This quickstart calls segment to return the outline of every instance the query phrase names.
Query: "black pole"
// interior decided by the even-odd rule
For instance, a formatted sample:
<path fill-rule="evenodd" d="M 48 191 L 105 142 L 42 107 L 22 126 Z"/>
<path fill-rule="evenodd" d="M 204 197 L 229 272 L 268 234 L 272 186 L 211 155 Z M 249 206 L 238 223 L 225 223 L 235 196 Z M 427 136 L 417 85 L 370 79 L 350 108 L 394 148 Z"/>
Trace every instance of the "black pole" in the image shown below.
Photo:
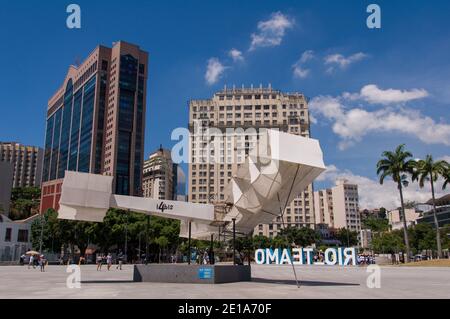
<path fill-rule="evenodd" d="M 150 215 L 147 215 L 146 233 L 146 254 L 145 263 L 147 266 L 149 259 L 149 237 L 150 219 Z"/>
<path fill-rule="evenodd" d="M 236 247 L 235 244 L 236 235 L 235 230 L 235 223 L 236 219 L 234 218 L 232 219 L 233 225 L 233 265 L 236 265 L 236 261 L 235 248 Z"/>
<path fill-rule="evenodd" d="M 189 227 L 188 225 L 189 229 L 188 242 L 188 265 L 192 264 L 191 263 L 191 221 L 189 221 Z"/>
<path fill-rule="evenodd" d="M 213 261 L 214 256 L 213 247 L 213 234 L 211 234 L 210 239 L 210 256 L 209 258 L 210 264 L 214 264 L 214 259 Z"/>

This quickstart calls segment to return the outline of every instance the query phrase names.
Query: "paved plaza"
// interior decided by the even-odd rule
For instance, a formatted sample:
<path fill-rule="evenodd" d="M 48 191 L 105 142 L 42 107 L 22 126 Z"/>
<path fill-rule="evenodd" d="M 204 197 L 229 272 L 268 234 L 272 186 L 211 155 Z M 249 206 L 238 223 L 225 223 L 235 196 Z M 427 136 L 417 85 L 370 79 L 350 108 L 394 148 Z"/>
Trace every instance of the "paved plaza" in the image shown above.
<path fill-rule="evenodd" d="M 114 267 L 108 272 L 105 266 L 100 273 L 94 265 L 81 266 L 81 288 L 67 288 L 66 281 L 69 274 L 64 266 L 49 266 L 43 274 L 37 269 L 27 269 L 27 266 L 0 266 L 0 298 L 86 298 L 90 299 L 117 298 L 240 298 L 341 298 L 349 299 L 360 298 L 450 298 L 450 267 L 381 267 L 381 288 L 368 288 L 366 282 L 369 275 L 365 267 L 296 266 L 297 274 L 301 282 L 301 287 L 297 289 L 291 265 L 252 265 L 252 282 L 246 282 L 210 285 L 202 284 L 146 283 L 132 281 L 133 265 L 125 265 L 121 272 Z"/>

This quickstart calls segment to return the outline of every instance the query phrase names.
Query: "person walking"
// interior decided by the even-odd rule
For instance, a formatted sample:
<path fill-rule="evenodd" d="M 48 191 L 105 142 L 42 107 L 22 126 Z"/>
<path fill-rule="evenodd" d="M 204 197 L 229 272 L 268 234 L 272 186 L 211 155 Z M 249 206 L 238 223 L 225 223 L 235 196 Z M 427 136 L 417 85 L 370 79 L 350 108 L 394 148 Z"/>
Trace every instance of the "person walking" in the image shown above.
<path fill-rule="evenodd" d="M 120 251 L 117 257 L 118 259 L 118 266 L 117 264 L 116 269 L 122 270 L 122 267 L 124 256 L 122 252 L 123 251 Z"/>
<path fill-rule="evenodd" d="M 111 253 L 108 253 L 107 258 L 106 256 L 107 266 L 108 271 L 109 271 L 112 265 L 112 257 Z"/>
<path fill-rule="evenodd" d="M 35 268 L 34 261 L 34 255 L 31 255 L 29 259 L 28 268 L 29 269 L 31 265 L 34 269 Z"/>
<path fill-rule="evenodd" d="M 46 260 L 44 255 L 40 255 L 39 260 L 39 264 L 40 270 L 41 272 L 45 272 L 45 268 Z"/>
<path fill-rule="evenodd" d="M 97 271 L 101 271 L 103 259 L 103 256 L 100 254 L 99 253 L 96 257 L 97 269 Z"/>

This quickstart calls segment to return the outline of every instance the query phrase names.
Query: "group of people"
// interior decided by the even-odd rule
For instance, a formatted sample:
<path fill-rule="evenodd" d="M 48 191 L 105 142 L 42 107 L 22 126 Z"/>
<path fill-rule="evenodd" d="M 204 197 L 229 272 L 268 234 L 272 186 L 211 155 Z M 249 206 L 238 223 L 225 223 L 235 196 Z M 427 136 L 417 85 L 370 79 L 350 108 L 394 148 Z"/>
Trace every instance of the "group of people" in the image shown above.
<path fill-rule="evenodd" d="M 33 269 L 36 269 L 36 267 L 39 267 L 40 271 L 43 272 L 45 271 L 45 267 L 48 263 L 46 257 L 42 254 L 39 255 L 30 255 L 29 257 L 28 264 L 28 268 L 29 270 L 32 266 Z M 26 255 L 22 255 L 20 258 L 20 262 L 22 265 L 24 264 L 27 257 Z"/>
<path fill-rule="evenodd" d="M 106 254 L 108 255 L 102 254 L 97 254 L 96 259 L 97 271 L 101 271 L 102 265 L 106 263 L 107 267 L 108 272 L 111 268 L 113 263 L 113 257 L 111 253 Z M 124 254 L 120 251 L 116 258 L 117 264 L 116 269 L 122 270 L 122 268 L 123 262 L 125 258 Z"/>
<path fill-rule="evenodd" d="M 357 261 L 358 265 L 368 265 L 375 264 L 375 258 L 373 255 L 365 254 L 361 254 L 357 256 Z"/>

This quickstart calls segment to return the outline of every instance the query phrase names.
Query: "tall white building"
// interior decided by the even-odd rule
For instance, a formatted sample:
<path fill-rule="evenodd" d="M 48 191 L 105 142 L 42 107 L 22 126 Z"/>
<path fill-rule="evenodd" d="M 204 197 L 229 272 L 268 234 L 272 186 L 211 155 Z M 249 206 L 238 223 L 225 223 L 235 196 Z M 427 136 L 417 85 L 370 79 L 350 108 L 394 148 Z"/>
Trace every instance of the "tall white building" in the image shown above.
<path fill-rule="evenodd" d="M 190 150 L 190 160 L 188 178 L 189 187 L 188 198 L 190 202 L 221 204 L 225 198 L 225 188 L 232 176 L 239 166 L 245 162 L 245 157 L 256 146 L 258 138 L 258 130 L 262 128 L 274 129 L 306 137 L 310 137 L 309 114 L 306 97 L 300 93 L 286 93 L 269 88 L 239 88 L 225 89 L 215 93 L 211 99 L 191 100 L 189 106 Z M 311 184 L 305 191 L 301 193 L 290 203 L 280 203 L 280 214 L 284 210 L 283 218 L 286 226 L 314 228 L 315 223 L 313 208 L 313 189 Z M 276 236 L 277 232 L 283 227 L 283 221 L 280 217 L 274 216 L 274 222 L 268 225 L 258 225 L 254 231 L 254 235 Z M 215 130 L 217 134 L 203 134 L 208 130 Z M 215 145 L 214 149 L 207 148 L 211 143 Z"/>
<path fill-rule="evenodd" d="M 361 229 L 361 224 L 359 210 L 358 186 L 354 184 L 350 184 L 345 180 L 338 180 L 334 187 L 314 192 L 315 218 L 317 223 L 326 224 L 331 228 L 345 228 L 359 232 Z"/>
<path fill-rule="evenodd" d="M 0 142 L 0 161 L 9 162 L 13 164 L 13 188 L 24 187 L 39 187 L 41 184 L 41 179 L 43 155 L 43 149 L 35 146 L 26 146 L 19 143 L 11 142 Z"/>
<path fill-rule="evenodd" d="M 150 155 L 148 159 L 144 161 L 143 176 L 143 185 L 142 189 L 144 197 L 154 198 L 159 199 L 174 200 L 176 196 L 177 176 L 177 165 L 173 163 L 171 156 L 171 151 L 164 149 L 162 147 Z"/>

